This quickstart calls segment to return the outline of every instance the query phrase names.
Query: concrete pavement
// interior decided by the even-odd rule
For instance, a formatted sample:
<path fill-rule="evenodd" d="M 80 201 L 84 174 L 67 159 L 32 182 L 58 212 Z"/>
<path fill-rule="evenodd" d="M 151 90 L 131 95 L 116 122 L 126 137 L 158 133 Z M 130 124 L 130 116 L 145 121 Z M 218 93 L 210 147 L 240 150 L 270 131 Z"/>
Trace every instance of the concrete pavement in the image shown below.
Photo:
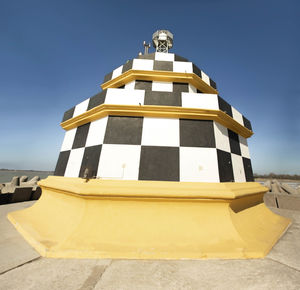
<path fill-rule="evenodd" d="M 9 212 L 25 208 L 32 205 L 34 202 L 26 202 L 16 203 L 4 205 L 0 205 L 0 234 L 1 232 L 0 241 L 0 273 L 4 272 L 19 266 L 23 264 L 36 259 L 40 257 L 39 253 L 36 252 L 23 238 L 15 229 L 13 225 L 9 221 L 6 217 Z M 1 288 L 1 282 L 0 285 Z"/>
<path fill-rule="evenodd" d="M 249 260 L 122 260 L 60 259 L 49 259 L 40 257 L 38 253 L 27 244 L 6 218 L 7 212 L 30 206 L 33 202 L 27 202 L 0 206 L 0 289 L 6 290 L 11 289 L 100 289 L 300 289 L 300 211 L 271 208 L 274 212 L 293 219 L 293 224 L 274 247 L 266 258 Z"/>

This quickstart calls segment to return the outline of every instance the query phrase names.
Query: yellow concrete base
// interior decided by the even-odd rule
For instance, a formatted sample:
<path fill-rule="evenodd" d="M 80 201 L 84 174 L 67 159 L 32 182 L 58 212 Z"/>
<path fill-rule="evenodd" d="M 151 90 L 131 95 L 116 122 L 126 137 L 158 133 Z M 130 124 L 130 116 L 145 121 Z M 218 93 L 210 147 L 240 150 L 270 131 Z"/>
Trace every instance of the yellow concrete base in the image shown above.
<path fill-rule="evenodd" d="M 8 218 L 29 243 L 43 256 L 61 258 L 107 258 L 164 259 L 232 258 L 260 258 L 266 255 L 288 227 L 290 220 L 272 213 L 263 203 L 263 195 L 268 189 L 255 182 L 239 183 L 196 183 L 145 181 L 85 180 L 79 178 L 49 177 L 39 183 L 42 188 L 42 196 L 32 207 L 8 214 Z"/>

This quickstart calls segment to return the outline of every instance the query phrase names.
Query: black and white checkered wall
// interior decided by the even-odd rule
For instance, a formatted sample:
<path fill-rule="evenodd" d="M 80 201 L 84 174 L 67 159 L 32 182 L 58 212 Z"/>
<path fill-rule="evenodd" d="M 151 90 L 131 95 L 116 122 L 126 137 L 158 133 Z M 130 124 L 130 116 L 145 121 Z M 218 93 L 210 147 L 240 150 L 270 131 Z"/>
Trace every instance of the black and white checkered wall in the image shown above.
<path fill-rule="evenodd" d="M 55 171 L 55 175 L 70 177 L 83 177 L 85 169 L 88 168 L 89 176 L 107 179 L 142 180 L 152 180 L 192 182 L 238 182 L 253 181 L 252 168 L 246 139 L 214 121 L 142 117 L 108 116 L 67 131 L 63 142 Z M 204 94 L 188 83 L 179 83 L 135 80 L 120 88 L 109 88 L 75 106 L 64 114 L 63 122 L 102 104 L 177 106 L 181 107 L 220 110 L 225 112 L 242 125 L 251 130 L 251 124 L 244 116 L 219 96 L 215 94 Z M 181 66 L 176 62 L 188 65 L 195 71 L 195 66 L 184 59 L 173 54 L 155 53 L 127 63 L 111 73 L 110 80 L 131 68 L 137 69 L 137 63 L 145 61 L 151 61 L 151 69 L 157 69 L 154 62 L 172 62 L 172 70 Z M 200 71 L 203 79 L 204 74 Z"/>
<path fill-rule="evenodd" d="M 70 177 L 83 177 L 84 170 L 88 167 L 90 176 L 108 179 L 143 180 L 185 181 L 202 182 L 221 182 L 230 181 L 241 182 L 253 180 L 250 158 L 246 139 L 227 129 L 218 123 L 210 120 L 198 120 L 138 117 L 109 116 L 83 125 L 66 132 L 55 171 L 55 175 Z"/>
<path fill-rule="evenodd" d="M 215 94 L 204 94 L 196 90 L 192 85 L 185 83 L 159 82 L 151 81 L 143 81 L 137 80 L 126 84 L 124 88 L 110 88 L 84 101 L 67 111 L 65 113 L 62 121 L 65 121 L 83 113 L 99 105 L 104 104 L 138 105 L 180 106 L 180 107 L 219 110 L 224 111 L 236 121 L 247 128 L 252 130 L 250 121 L 222 98 Z"/>
<path fill-rule="evenodd" d="M 155 70 L 169 71 L 181 73 L 194 73 L 200 77 L 205 83 L 212 87 L 216 89 L 216 83 L 203 71 L 191 62 L 184 58 L 175 54 L 171 53 L 165 53 L 158 52 L 145 55 L 139 55 L 137 59 L 133 59 L 128 61 L 123 65 L 117 68 L 110 73 L 106 75 L 104 79 L 104 83 L 113 79 L 117 77 L 123 73 L 131 69 L 136 70 L 146 70 L 151 71 Z"/>

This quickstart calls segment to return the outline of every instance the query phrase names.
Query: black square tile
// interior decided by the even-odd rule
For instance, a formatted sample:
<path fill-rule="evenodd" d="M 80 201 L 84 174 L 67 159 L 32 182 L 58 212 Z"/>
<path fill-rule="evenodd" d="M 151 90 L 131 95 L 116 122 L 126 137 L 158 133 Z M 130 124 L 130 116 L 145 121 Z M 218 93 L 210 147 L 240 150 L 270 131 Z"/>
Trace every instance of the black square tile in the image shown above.
<path fill-rule="evenodd" d="M 72 149 L 81 148 L 81 147 L 85 147 L 86 141 L 88 134 L 90 123 L 89 123 L 82 125 L 78 127 L 77 128 L 73 144 Z"/>
<path fill-rule="evenodd" d="M 217 89 L 216 83 L 210 78 L 209 81 L 210 79 L 210 86 L 214 88 L 215 89 Z"/>
<path fill-rule="evenodd" d="M 71 152 L 69 149 L 68 151 L 64 151 L 60 152 L 58 160 L 55 168 L 54 175 L 57 176 L 64 176 L 67 165 L 69 159 L 70 153 Z"/>
<path fill-rule="evenodd" d="M 152 53 L 148 54 L 138 55 L 138 59 L 145 59 L 154 60 L 155 58 L 155 53 Z"/>
<path fill-rule="evenodd" d="M 84 177 L 85 170 L 87 167 L 88 171 L 88 177 L 91 178 L 96 177 L 97 173 L 100 155 L 101 153 L 102 145 L 95 145 L 97 146 L 86 147 L 84 153 L 82 161 L 80 170 L 79 177 Z"/>
<path fill-rule="evenodd" d="M 151 105 L 170 106 L 182 106 L 181 97 L 181 93 L 164 92 L 154 91 L 147 91 L 145 92 L 144 105 Z"/>
<path fill-rule="evenodd" d="M 228 128 L 228 133 L 229 141 L 230 145 L 231 153 L 234 153 L 238 155 L 241 155 L 241 152 L 239 139 L 238 134 L 234 132 L 229 129 Z"/>
<path fill-rule="evenodd" d="M 215 139 L 214 132 L 213 121 L 209 120 L 196 120 L 184 119 L 180 119 L 180 146 L 191 147 L 202 147 L 215 148 Z"/>
<path fill-rule="evenodd" d="M 111 73 L 106 74 L 104 78 L 103 83 L 104 83 L 111 80 L 112 78 L 112 76 L 113 72 L 109 72 Z"/>
<path fill-rule="evenodd" d="M 145 90 L 149 91 L 147 90 L 151 91 L 152 89 L 152 81 L 136 80 L 135 83 L 135 89 L 138 90 Z"/>
<path fill-rule="evenodd" d="M 139 145 L 141 144 L 143 117 L 133 117 L 113 116 L 109 116 L 106 129 L 104 140 L 104 144 L 126 144 Z"/>
<path fill-rule="evenodd" d="M 219 109 L 227 114 L 232 117 L 233 116 L 232 113 L 231 105 L 227 103 L 224 99 L 219 96 L 218 97 Z"/>
<path fill-rule="evenodd" d="M 252 131 L 252 128 L 251 123 L 247 118 L 243 116 L 243 120 L 244 126 L 248 129 Z"/>
<path fill-rule="evenodd" d="M 179 147 L 171 147 L 149 146 L 142 146 L 141 150 L 141 154 L 139 172 L 139 180 L 145 180 L 168 181 L 179 181 Z"/>
<path fill-rule="evenodd" d="M 200 77 L 201 79 L 202 77 L 201 69 L 200 69 L 195 65 L 193 63 L 193 73 L 194 73 Z"/>
<path fill-rule="evenodd" d="M 251 161 L 250 159 L 243 157 L 243 162 L 245 174 L 246 180 L 248 182 L 253 182 L 254 180 L 252 168 Z"/>
<path fill-rule="evenodd" d="M 189 62 L 189 60 L 185 58 L 175 54 L 175 61 L 188 62 Z"/>
<path fill-rule="evenodd" d="M 154 61 L 154 66 L 153 70 L 172 71 L 173 71 L 173 62 L 171 61 Z"/>
<path fill-rule="evenodd" d="M 173 92 L 189 92 L 189 88 L 188 83 L 183 83 L 173 82 Z"/>
<path fill-rule="evenodd" d="M 63 117 L 62 122 L 66 121 L 67 120 L 72 118 L 74 113 L 75 107 L 72 107 L 72 108 L 65 112 Z"/>
<path fill-rule="evenodd" d="M 231 155 L 230 153 L 217 149 L 217 153 L 219 172 L 220 182 L 234 182 L 234 178 L 233 171 Z"/>
<path fill-rule="evenodd" d="M 133 60 L 131 60 L 127 61 L 123 66 L 122 69 L 122 73 L 124 73 L 129 70 L 132 69 L 133 64 Z"/>
<path fill-rule="evenodd" d="M 105 91 L 102 91 L 94 96 L 90 98 L 88 106 L 88 109 L 86 110 L 89 110 L 95 107 L 104 103 L 105 102 L 105 98 L 106 96 L 107 90 L 103 90 Z"/>

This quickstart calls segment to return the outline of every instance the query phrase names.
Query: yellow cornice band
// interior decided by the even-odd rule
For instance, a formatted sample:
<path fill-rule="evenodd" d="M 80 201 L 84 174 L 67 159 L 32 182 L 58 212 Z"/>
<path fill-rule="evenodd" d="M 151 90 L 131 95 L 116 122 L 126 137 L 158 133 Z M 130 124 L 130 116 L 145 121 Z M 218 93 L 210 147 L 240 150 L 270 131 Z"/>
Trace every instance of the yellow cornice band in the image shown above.
<path fill-rule="evenodd" d="M 91 179 L 88 181 L 82 178 L 65 177 L 57 176 L 50 176 L 38 182 L 42 188 L 55 190 L 60 193 L 79 197 L 96 198 L 136 198 L 143 199 L 143 198 L 152 199 L 207 199 L 212 201 L 216 199 L 221 200 L 233 200 L 252 195 L 264 193 L 269 189 L 256 182 L 222 182 L 218 183 L 200 182 L 153 181 L 137 180 L 117 180 Z"/>
<path fill-rule="evenodd" d="M 140 106 L 132 105 L 118 105 L 102 104 L 75 117 L 61 123 L 62 129 L 69 130 L 90 122 L 94 121 L 109 115 L 126 116 L 151 117 L 164 118 L 198 119 L 203 120 L 214 120 L 227 128 L 246 138 L 252 136 L 253 132 L 240 124 L 227 114 L 220 110 L 199 109 L 170 106 L 160 106 L 144 105 Z"/>
<path fill-rule="evenodd" d="M 179 82 L 188 83 L 192 85 L 204 93 L 218 94 L 218 91 L 203 81 L 199 76 L 194 73 L 183 73 L 168 71 L 157 71 L 135 70 L 129 70 L 113 79 L 102 84 L 101 86 L 103 90 L 110 88 L 117 88 L 135 80 L 163 81 L 166 82 Z"/>

